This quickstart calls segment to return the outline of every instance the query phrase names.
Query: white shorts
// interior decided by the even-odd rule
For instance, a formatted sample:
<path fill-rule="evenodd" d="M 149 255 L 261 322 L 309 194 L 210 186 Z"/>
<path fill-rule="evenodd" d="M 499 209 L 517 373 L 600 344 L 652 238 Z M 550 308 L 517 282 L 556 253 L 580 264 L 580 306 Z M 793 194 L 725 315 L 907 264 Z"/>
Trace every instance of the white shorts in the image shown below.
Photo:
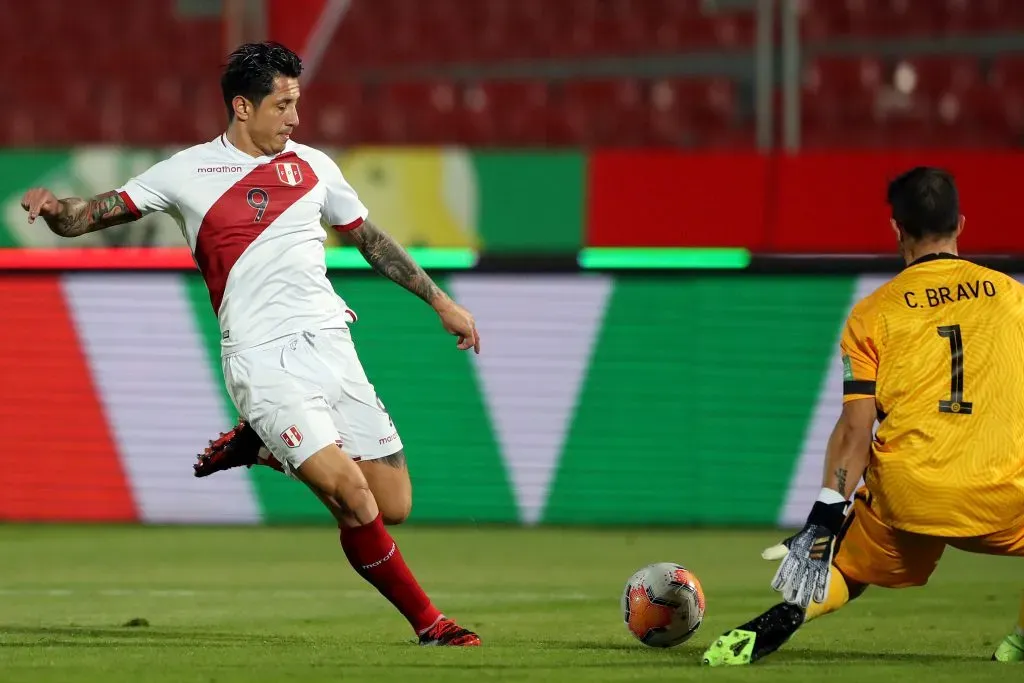
<path fill-rule="evenodd" d="M 241 417 L 247 420 L 288 474 L 292 475 L 305 460 L 325 446 L 336 443 L 355 460 L 370 460 L 392 455 L 404 447 L 391 419 L 365 374 L 357 355 L 348 329 L 340 328 L 302 332 L 224 357 L 222 363 L 228 391 Z"/>

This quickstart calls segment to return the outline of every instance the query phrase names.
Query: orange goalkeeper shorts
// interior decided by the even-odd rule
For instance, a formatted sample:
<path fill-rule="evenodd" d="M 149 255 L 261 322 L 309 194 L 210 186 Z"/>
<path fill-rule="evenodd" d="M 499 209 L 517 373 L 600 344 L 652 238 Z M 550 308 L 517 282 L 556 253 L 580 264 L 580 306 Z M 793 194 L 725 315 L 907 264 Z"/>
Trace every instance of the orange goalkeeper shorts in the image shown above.
<path fill-rule="evenodd" d="M 837 547 L 833 562 L 846 578 L 856 583 L 891 588 L 899 588 L 925 585 L 936 567 L 946 547 L 951 546 L 968 552 L 1010 556 L 1024 556 L 1024 521 L 1010 529 L 982 536 L 962 538 L 947 538 L 922 535 L 894 529 L 881 520 L 871 505 L 871 496 L 866 487 L 861 487 L 856 493 L 842 530 L 837 538 Z"/>

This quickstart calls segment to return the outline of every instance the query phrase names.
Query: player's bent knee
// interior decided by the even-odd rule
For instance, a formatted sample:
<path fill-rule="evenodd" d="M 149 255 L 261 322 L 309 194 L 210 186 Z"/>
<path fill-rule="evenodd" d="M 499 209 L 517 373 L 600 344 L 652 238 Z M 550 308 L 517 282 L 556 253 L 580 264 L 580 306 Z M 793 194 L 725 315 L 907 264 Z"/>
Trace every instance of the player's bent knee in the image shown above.
<path fill-rule="evenodd" d="M 411 496 L 401 497 L 393 496 L 377 500 L 383 522 L 387 525 L 399 525 L 405 522 L 411 513 L 412 503 Z"/>
<path fill-rule="evenodd" d="M 388 456 L 359 462 L 360 467 L 373 493 L 380 511 L 383 522 L 387 525 L 398 525 L 406 521 L 411 513 L 412 503 L 412 488 L 403 450 L 400 450 Z"/>
<path fill-rule="evenodd" d="M 335 498 L 349 514 L 356 518 L 360 523 L 367 523 L 373 520 L 379 512 L 372 493 L 365 481 L 355 484 L 347 482 L 340 484 L 334 494 Z"/>
<path fill-rule="evenodd" d="M 296 473 L 299 479 L 312 488 L 322 499 L 326 497 L 334 500 L 344 511 L 346 519 L 350 517 L 354 524 L 365 524 L 374 520 L 379 512 L 368 482 L 361 469 L 352 461 L 351 457 L 334 444 L 319 450 L 302 463 Z"/>

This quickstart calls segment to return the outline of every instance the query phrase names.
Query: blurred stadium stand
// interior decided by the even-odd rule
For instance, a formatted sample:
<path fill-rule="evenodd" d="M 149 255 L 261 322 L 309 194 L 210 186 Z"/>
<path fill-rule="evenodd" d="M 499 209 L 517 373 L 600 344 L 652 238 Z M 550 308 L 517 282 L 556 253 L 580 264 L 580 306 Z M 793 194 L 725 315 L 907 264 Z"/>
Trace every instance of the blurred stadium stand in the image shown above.
<path fill-rule="evenodd" d="M 305 139 L 323 144 L 469 144 L 477 146 L 650 146 L 740 148 L 755 144 L 755 12 L 743 3 L 708 0 L 354 0 L 328 47 L 314 81 L 307 87 L 302 112 Z M 801 125 L 803 146 L 1018 146 L 1024 132 L 1024 0 L 804 0 L 799 3 L 801 42 Z M 90 0 L 69 13 L 69 0 L 1 1 L 7 21 L 0 23 L 4 72 L 19 95 L 9 107 L 1 141 L 7 146 L 56 146 L 74 143 L 176 144 L 214 137 L 224 120 L 216 74 L 226 49 L 221 17 L 185 12 L 181 0 Z"/>

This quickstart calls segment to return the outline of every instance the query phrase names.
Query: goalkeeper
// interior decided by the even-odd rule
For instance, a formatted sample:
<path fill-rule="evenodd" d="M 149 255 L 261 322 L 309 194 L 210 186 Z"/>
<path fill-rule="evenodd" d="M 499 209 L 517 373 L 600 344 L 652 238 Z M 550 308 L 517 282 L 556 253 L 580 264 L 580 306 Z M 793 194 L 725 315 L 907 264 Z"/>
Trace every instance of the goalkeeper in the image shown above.
<path fill-rule="evenodd" d="M 843 410 L 827 446 L 823 487 L 802 531 L 762 553 L 763 558 L 781 561 L 771 586 L 785 599 L 758 617 L 722 635 L 704 654 L 705 665 L 747 665 L 777 650 L 806 622 L 839 609 L 872 585 L 893 588 L 925 585 L 947 545 L 977 553 L 1024 557 L 1024 299 L 1024 287 L 1011 278 L 957 257 L 957 239 L 965 226 L 952 176 L 938 169 L 918 167 L 890 183 L 891 224 L 907 268 L 855 306 L 844 327 L 840 343 L 844 372 Z M 1024 662 L 1024 601 L 1016 628 L 998 646 L 991 659 L 1004 662 Z M 853 502 L 847 515 L 847 500 L 853 492 Z"/>

